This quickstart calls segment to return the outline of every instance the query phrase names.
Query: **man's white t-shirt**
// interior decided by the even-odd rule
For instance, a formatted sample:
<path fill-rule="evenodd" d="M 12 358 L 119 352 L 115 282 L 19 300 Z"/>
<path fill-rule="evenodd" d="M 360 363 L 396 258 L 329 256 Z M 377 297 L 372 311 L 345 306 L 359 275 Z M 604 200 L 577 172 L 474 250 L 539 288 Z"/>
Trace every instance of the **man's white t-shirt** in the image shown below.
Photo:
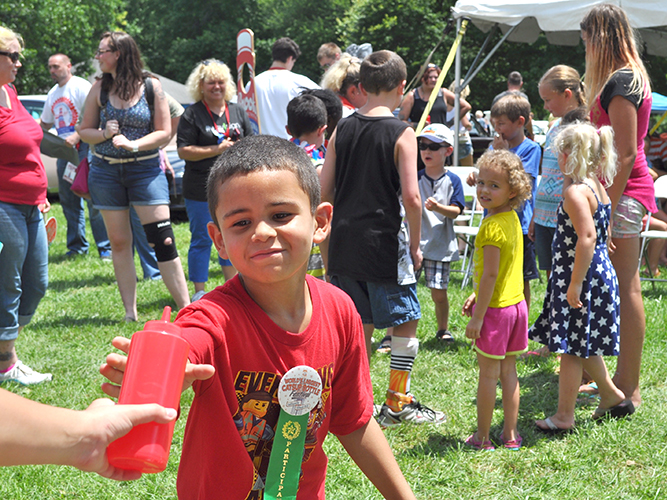
<path fill-rule="evenodd" d="M 65 138 L 73 133 L 83 111 L 86 98 L 92 86 L 87 80 L 73 75 L 66 84 L 62 86 L 57 84 L 48 92 L 41 118 L 44 123 L 53 123 L 57 131 L 59 137 Z"/>
<path fill-rule="evenodd" d="M 287 122 L 287 106 L 290 101 L 301 93 L 303 87 L 308 89 L 321 88 L 317 84 L 307 77 L 284 69 L 271 69 L 262 73 L 255 78 L 255 82 L 261 130 L 261 134 L 273 135 L 287 139 L 291 139 L 285 129 Z"/>

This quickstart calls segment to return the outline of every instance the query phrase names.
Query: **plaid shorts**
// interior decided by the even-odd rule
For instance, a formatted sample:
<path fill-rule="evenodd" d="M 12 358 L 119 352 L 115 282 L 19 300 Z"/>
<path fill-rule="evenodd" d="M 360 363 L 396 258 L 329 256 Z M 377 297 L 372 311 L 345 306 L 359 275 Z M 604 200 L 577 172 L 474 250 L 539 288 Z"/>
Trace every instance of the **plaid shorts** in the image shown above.
<path fill-rule="evenodd" d="M 424 270 L 425 282 L 427 288 L 447 290 L 450 276 L 450 262 L 443 262 L 424 259 L 422 265 L 422 269 Z"/>

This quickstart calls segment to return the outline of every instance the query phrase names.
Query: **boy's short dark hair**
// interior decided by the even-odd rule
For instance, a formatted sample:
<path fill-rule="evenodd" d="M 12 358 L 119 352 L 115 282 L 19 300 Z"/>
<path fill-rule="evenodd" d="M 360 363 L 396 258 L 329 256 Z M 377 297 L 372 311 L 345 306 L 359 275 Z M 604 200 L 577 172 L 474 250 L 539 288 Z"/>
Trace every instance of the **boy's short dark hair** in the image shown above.
<path fill-rule="evenodd" d="M 396 89 L 407 77 L 407 71 L 406 66 L 402 58 L 397 54 L 391 51 L 384 50 L 374 52 L 368 56 L 362 61 L 360 71 L 360 82 L 368 93 L 377 95 L 381 92 L 387 92 Z"/>
<path fill-rule="evenodd" d="M 327 124 L 327 111 L 323 102 L 317 97 L 313 95 L 302 94 L 289 101 L 287 108 L 287 115 L 288 119 L 287 124 L 291 135 L 295 138 L 314 132 L 321 127 Z"/>
<path fill-rule="evenodd" d="M 342 117 L 342 103 L 340 99 L 336 94 L 336 93 L 329 89 L 304 89 L 301 93 L 301 95 L 311 95 L 316 97 L 324 103 L 327 115 L 327 137 L 331 135 Z"/>
<path fill-rule="evenodd" d="M 291 142 L 275 136 L 265 135 L 256 135 L 243 138 L 222 153 L 216 161 L 209 175 L 207 185 L 207 192 L 209 209 L 213 222 L 220 228 L 216 213 L 219 202 L 218 188 L 234 175 L 246 175 L 256 171 L 273 171 L 286 170 L 294 173 L 300 186 L 310 199 L 311 211 L 314 214 L 320 202 L 320 185 L 319 178 L 310 158 L 303 149 Z"/>
<path fill-rule="evenodd" d="M 512 71 L 508 76 L 508 84 L 512 85 L 513 86 L 517 86 L 517 87 L 522 85 L 523 81 L 521 73 L 517 71 Z"/>
<path fill-rule="evenodd" d="M 286 62 L 290 56 L 296 60 L 301 54 L 298 44 L 288 37 L 284 37 L 277 40 L 274 43 L 272 47 L 272 57 L 274 61 Z"/>
<path fill-rule="evenodd" d="M 529 122 L 531 107 L 529 102 L 523 97 L 518 92 L 514 91 L 502 97 L 492 105 L 491 112 L 491 118 L 497 118 L 505 114 L 511 122 L 516 122 L 520 117 L 524 117 L 525 122 Z"/>

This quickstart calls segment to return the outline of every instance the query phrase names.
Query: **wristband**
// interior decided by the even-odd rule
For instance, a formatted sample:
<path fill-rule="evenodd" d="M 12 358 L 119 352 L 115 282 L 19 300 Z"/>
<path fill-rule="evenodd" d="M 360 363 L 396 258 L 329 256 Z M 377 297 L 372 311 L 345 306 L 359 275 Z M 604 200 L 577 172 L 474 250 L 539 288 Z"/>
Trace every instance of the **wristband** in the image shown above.
<path fill-rule="evenodd" d="M 137 153 L 139 150 L 138 146 L 136 142 L 137 141 L 132 141 L 131 144 L 133 153 Z"/>
<path fill-rule="evenodd" d="M 106 129 L 104 129 L 103 132 L 103 138 L 105 141 L 108 140 L 105 133 L 106 131 Z"/>

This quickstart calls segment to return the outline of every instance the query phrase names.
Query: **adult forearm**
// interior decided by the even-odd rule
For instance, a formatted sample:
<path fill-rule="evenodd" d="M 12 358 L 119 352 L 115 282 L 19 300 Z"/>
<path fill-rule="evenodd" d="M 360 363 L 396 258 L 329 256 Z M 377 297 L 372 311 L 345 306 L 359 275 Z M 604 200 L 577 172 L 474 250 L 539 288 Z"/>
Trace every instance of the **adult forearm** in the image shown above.
<path fill-rule="evenodd" d="M 607 190 L 609 196 L 612 204 L 612 212 L 614 212 L 622 194 L 627 186 L 627 182 L 633 169 L 636 156 L 636 153 L 624 156 L 619 155 L 618 162 L 618 169 L 612 185 Z"/>
<path fill-rule="evenodd" d="M 191 145 L 178 148 L 178 154 L 180 158 L 186 161 L 199 161 L 220 155 L 219 146 L 217 145 L 201 146 L 195 145 Z"/>
<path fill-rule="evenodd" d="M 156 130 L 150 133 L 145 136 L 138 139 L 134 141 L 137 145 L 140 151 L 150 150 L 159 148 L 168 143 L 170 139 L 170 130 Z"/>
<path fill-rule="evenodd" d="M 77 413 L 71 410 L 47 406 L 2 390 L 0 409 L 0 449 L 5 450 L 0 455 L 0 466 L 32 464 L 66 464 L 71 463 L 70 455 L 76 444 L 76 439 L 65 430 L 74 419 Z"/>
<path fill-rule="evenodd" d="M 81 140 L 91 145 L 99 144 L 111 138 L 107 135 L 106 131 L 98 128 L 83 128 L 79 130 L 79 133 Z"/>

